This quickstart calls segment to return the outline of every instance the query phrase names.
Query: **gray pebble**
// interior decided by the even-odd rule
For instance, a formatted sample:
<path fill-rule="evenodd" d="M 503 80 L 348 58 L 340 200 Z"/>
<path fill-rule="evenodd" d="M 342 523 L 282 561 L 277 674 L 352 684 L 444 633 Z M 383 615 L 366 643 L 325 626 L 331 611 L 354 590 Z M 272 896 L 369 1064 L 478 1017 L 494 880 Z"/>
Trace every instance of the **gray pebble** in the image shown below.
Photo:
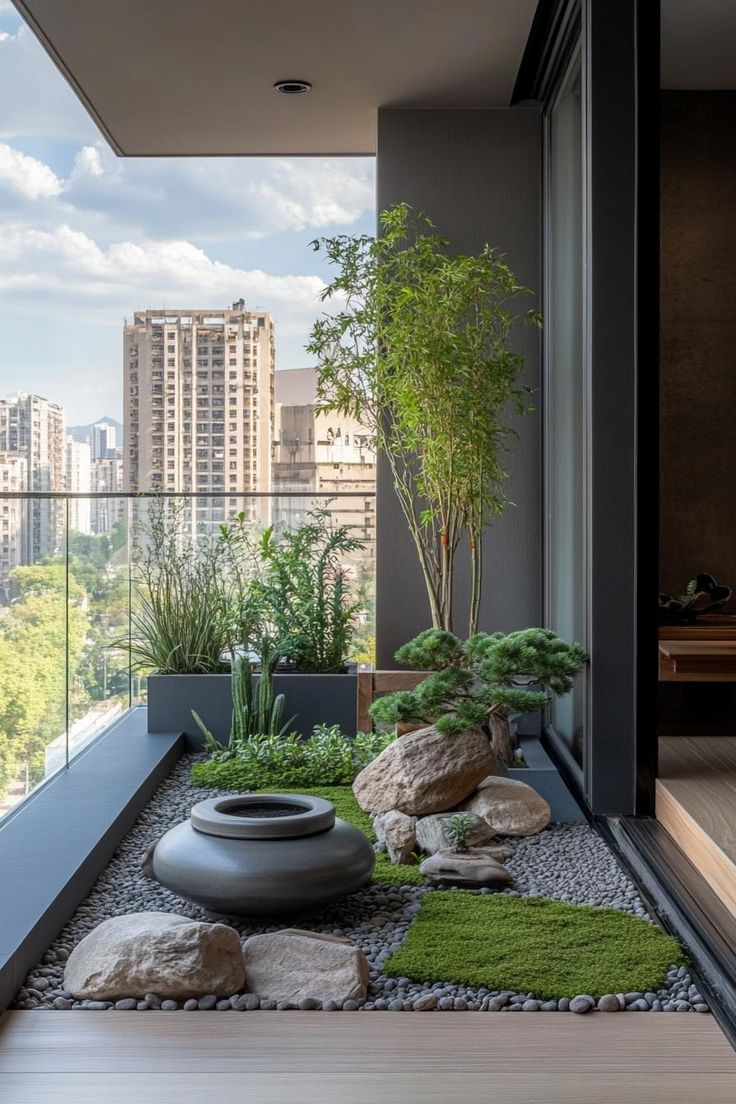
<path fill-rule="evenodd" d="M 109 1002 L 76 1002 L 63 987 L 63 968 L 72 950 L 102 919 L 131 912 L 152 911 L 175 913 L 199 920 L 211 920 L 200 908 L 177 899 L 141 874 L 140 862 L 149 845 L 174 825 L 186 819 L 193 804 L 218 792 L 194 787 L 189 776 L 193 757 L 184 757 L 147 805 L 88 895 L 42 958 L 42 963 L 32 968 L 15 1000 L 15 1007 L 50 1009 L 113 1007 Z M 429 890 L 425 887 L 370 886 L 310 916 L 309 926 L 315 930 L 348 937 L 368 956 L 371 972 L 367 1002 L 342 1002 L 344 1011 L 395 1008 L 485 1011 L 513 1009 L 567 1010 L 571 1004 L 568 998 L 540 1002 L 535 995 L 439 982 L 417 983 L 405 977 L 388 978 L 381 972 L 390 952 L 401 947 L 409 926 Z M 518 897 L 535 892 L 545 898 L 619 909 L 633 916 L 648 916 L 642 901 L 601 837 L 587 825 L 553 825 L 539 835 L 516 840 L 507 866 L 514 879 L 514 889 L 503 894 Z M 650 1009 L 707 1010 L 707 1005 L 686 966 L 671 966 L 661 991 L 627 994 L 629 1005 L 644 999 Z M 245 1010 L 272 1009 L 275 1003 L 252 994 L 230 994 L 226 1007 Z M 233 919 L 228 921 L 243 939 L 263 931 L 278 931 L 281 925 Z M 183 1003 L 162 1001 L 148 993 L 143 1001 L 135 1000 L 135 1008 L 177 1010 Z M 191 1010 L 202 1006 L 193 997 L 182 1006 Z M 224 999 L 214 1000 L 212 1007 L 226 1009 Z M 338 1003 L 327 1002 L 328 1010 L 337 1010 Z"/>
<path fill-rule="evenodd" d="M 569 1006 L 570 1011 L 577 1014 L 584 1014 L 590 1012 L 594 1006 L 593 998 L 587 995 L 578 995 L 571 1000 Z"/>
<path fill-rule="evenodd" d="M 541 1002 L 537 1000 L 533 999 L 527 999 L 522 1006 L 523 1011 L 530 1012 L 535 1012 L 540 1010 L 541 1006 Z"/>
<path fill-rule="evenodd" d="M 126 998 L 116 1001 L 114 1006 L 116 1011 L 129 1011 L 136 1010 L 138 1006 L 138 1001 L 133 998 Z"/>
<path fill-rule="evenodd" d="M 208 994 L 198 999 L 198 1010 L 210 1010 L 216 1008 L 218 997 L 213 994 Z"/>
<path fill-rule="evenodd" d="M 184 1002 L 183 1007 L 183 1011 L 193 1011 L 198 1010 L 198 1000 L 191 998 Z"/>
<path fill-rule="evenodd" d="M 599 999 L 597 1006 L 600 1011 L 605 1012 L 617 1012 L 621 1010 L 621 1005 L 618 996 L 613 994 L 606 994 Z"/>
<path fill-rule="evenodd" d="M 161 1010 L 168 1011 L 174 1011 L 178 1009 L 178 1005 L 176 1001 L 168 999 L 161 1001 Z"/>

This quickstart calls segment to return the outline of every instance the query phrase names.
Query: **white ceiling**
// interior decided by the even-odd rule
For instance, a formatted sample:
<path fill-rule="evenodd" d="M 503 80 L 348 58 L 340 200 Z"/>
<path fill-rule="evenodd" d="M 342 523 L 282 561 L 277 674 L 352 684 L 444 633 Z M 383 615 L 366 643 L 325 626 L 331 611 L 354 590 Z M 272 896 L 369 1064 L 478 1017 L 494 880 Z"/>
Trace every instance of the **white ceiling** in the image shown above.
<path fill-rule="evenodd" d="M 662 0 L 662 87 L 668 89 L 714 90 L 736 88 L 736 0 Z"/>
<path fill-rule="evenodd" d="M 535 11 L 537 0 L 62 0 L 14 0 L 119 153 L 126 155 L 183 155 L 374 154 L 376 147 L 376 112 L 378 107 L 434 107 L 507 106 Z M 314 85 L 310 94 L 290 97 L 272 91 L 274 81 L 291 78 L 307 79 Z"/>

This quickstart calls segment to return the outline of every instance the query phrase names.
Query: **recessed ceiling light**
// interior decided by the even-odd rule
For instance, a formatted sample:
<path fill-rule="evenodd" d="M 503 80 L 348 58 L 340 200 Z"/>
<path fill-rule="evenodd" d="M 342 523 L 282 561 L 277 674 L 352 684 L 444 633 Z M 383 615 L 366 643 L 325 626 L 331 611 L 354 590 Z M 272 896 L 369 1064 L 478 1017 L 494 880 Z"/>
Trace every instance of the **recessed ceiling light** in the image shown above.
<path fill-rule="evenodd" d="M 290 95 L 295 95 L 307 93 L 311 90 L 312 86 L 310 82 L 303 80 L 292 79 L 277 81 L 273 86 L 274 90 Z"/>

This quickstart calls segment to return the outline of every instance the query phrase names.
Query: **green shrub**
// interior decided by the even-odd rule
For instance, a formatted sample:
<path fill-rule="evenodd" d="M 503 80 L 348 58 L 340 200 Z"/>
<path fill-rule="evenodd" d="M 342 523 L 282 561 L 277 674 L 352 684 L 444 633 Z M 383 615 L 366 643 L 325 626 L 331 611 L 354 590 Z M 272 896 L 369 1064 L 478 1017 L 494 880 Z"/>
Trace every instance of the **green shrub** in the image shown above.
<path fill-rule="evenodd" d="M 339 727 L 318 725 L 310 738 L 303 740 L 295 733 L 278 735 L 256 734 L 234 745 L 225 752 L 215 753 L 209 761 L 195 764 L 192 769 L 192 777 L 196 784 L 209 787 L 244 791 L 258 789 L 301 789 L 305 787 L 350 785 L 358 773 L 384 749 L 393 737 L 390 733 L 360 733 L 353 739 L 342 734 Z"/>
<path fill-rule="evenodd" d="M 271 527 L 263 534 L 259 547 L 263 567 L 255 587 L 260 589 L 260 603 L 271 621 L 273 637 L 298 671 L 308 673 L 332 673 L 341 671 L 349 657 L 357 626 L 358 603 L 351 593 L 350 582 L 343 567 L 344 558 L 362 547 L 361 542 L 351 537 L 348 527 L 334 525 L 328 513 L 322 510 L 313 510 L 304 524 L 275 538 Z"/>

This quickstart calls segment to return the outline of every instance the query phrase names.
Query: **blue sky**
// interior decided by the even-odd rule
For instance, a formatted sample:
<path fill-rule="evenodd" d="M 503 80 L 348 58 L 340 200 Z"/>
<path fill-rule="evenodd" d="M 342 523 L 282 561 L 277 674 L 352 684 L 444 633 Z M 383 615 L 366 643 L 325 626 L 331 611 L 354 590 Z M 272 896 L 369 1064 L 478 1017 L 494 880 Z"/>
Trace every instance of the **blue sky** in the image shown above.
<path fill-rule="evenodd" d="M 65 405 L 69 425 L 121 414 L 121 328 L 125 317 L 146 307 L 219 307 L 243 296 L 247 305 L 270 310 L 277 322 L 277 369 L 305 365 L 303 346 L 312 320 L 322 309 L 316 298 L 327 274 L 307 244 L 319 235 L 373 231 L 374 162 L 370 159 L 119 159 L 110 151 L 91 119 L 8 1 L 0 0 L 0 396 L 19 389 L 37 392 Z"/>

